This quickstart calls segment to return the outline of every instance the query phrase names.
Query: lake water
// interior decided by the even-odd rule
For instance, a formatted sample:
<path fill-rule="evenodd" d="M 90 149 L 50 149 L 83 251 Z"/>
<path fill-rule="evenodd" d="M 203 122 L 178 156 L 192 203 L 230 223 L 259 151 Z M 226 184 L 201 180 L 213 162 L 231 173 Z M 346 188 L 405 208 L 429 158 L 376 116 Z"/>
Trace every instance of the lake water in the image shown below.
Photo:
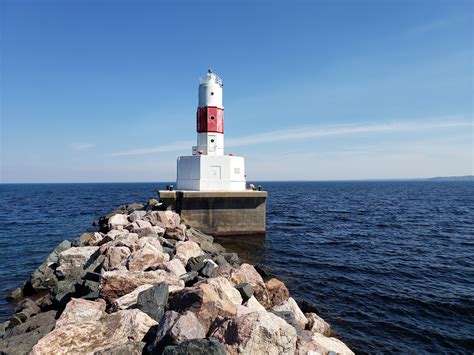
<path fill-rule="evenodd" d="M 474 182 L 392 181 L 388 182 L 259 182 L 270 193 L 267 205 L 267 234 L 265 238 L 245 238 L 223 240 L 225 246 L 239 253 L 243 259 L 264 264 L 275 275 L 286 283 L 294 297 L 314 304 L 320 311 L 320 315 L 330 323 L 340 338 L 357 352 L 401 352 L 472 353 L 474 349 Z M 13 309 L 4 299 L 6 292 L 22 283 L 60 241 L 78 237 L 95 219 L 120 204 L 145 201 L 156 196 L 156 191 L 165 187 L 167 183 L 131 183 L 127 184 L 50 184 L 0 185 L 1 220 L 0 251 L 1 264 L 0 281 L 0 321 L 7 319 Z"/>

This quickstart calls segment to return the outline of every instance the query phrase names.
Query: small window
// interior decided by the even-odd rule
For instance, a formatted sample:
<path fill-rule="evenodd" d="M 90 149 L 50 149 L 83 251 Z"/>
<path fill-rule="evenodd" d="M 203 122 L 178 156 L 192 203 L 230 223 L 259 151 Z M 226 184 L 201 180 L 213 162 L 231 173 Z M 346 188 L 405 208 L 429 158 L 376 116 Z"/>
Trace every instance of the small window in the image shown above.
<path fill-rule="evenodd" d="M 210 119 L 213 120 L 214 120 L 214 116 L 211 116 Z"/>
<path fill-rule="evenodd" d="M 211 92 L 211 96 L 215 95 L 214 94 L 214 92 Z"/>
<path fill-rule="evenodd" d="M 210 143 L 214 143 L 215 140 L 213 139 L 209 140 L 212 142 Z"/>

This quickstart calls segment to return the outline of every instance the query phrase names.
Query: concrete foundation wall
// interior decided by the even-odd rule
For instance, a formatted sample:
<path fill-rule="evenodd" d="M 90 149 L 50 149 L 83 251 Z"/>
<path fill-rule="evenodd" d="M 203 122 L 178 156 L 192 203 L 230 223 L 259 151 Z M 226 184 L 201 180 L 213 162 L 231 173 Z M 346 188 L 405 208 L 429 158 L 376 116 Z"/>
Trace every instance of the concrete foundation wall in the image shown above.
<path fill-rule="evenodd" d="M 265 222 L 267 191 L 219 192 L 187 191 L 169 191 L 165 190 L 159 192 L 160 197 L 167 209 L 175 211 L 180 214 L 185 223 L 208 234 L 215 235 L 256 235 L 265 233 Z"/>

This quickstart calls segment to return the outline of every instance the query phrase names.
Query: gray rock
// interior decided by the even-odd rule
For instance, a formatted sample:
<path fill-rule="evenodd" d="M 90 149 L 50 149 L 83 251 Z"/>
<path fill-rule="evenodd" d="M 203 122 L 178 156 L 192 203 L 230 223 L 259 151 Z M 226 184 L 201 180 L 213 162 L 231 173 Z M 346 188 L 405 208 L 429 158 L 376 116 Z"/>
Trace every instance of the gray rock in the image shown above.
<path fill-rule="evenodd" d="M 84 268 L 86 272 L 96 273 L 101 271 L 100 270 L 100 269 L 105 259 L 105 255 L 101 255 L 103 254 L 99 255 L 95 258 L 91 258 L 85 265 Z"/>
<path fill-rule="evenodd" d="M 296 330 L 298 328 L 299 330 L 299 327 L 296 321 L 294 313 L 293 313 L 290 311 L 277 311 L 271 310 L 270 312 L 281 318 L 287 322 L 289 324 L 294 326 Z"/>
<path fill-rule="evenodd" d="M 213 243 L 214 240 L 212 236 L 208 235 L 205 234 L 193 228 L 191 228 L 186 230 L 186 236 L 188 240 L 193 241 L 200 245 L 203 242 Z"/>
<path fill-rule="evenodd" d="M 86 272 L 80 268 L 75 268 L 70 273 L 66 274 L 66 278 L 57 282 L 51 290 L 51 299 L 53 303 L 60 306 L 64 306 L 72 297 L 80 297 L 85 295 L 87 293 L 81 287 L 83 282 L 82 278 Z"/>
<path fill-rule="evenodd" d="M 54 327 L 56 321 L 55 317 L 57 312 L 53 310 L 47 312 L 36 314 L 38 315 L 33 316 L 23 323 L 14 327 L 11 331 L 10 336 L 15 336 L 29 332 L 44 326 L 49 326 Z"/>
<path fill-rule="evenodd" d="M 55 269 L 57 266 L 59 258 L 59 254 L 68 249 L 71 248 L 71 242 L 65 240 L 59 244 L 47 258 L 39 268 L 33 272 L 30 278 L 30 282 L 32 289 L 36 292 L 44 290 L 48 290 L 52 288 L 57 282 L 57 278 L 54 273 Z"/>
<path fill-rule="evenodd" d="M 198 272 L 196 271 L 191 271 L 187 273 L 180 276 L 180 279 L 184 281 L 186 286 L 190 286 L 190 283 L 197 280 L 198 274 Z"/>
<path fill-rule="evenodd" d="M 212 337 L 208 337 L 210 338 L 194 339 L 185 341 L 180 344 L 176 346 L 168 346 L 163 350 L 163 355 L 224 355 L 226 354 L 224 346 L 216 339 Z"/>
<path fill-rule="evenodd" d="M 146 211 L 142 210 L 138 210 L 134 211 L 128 215 L 128 218 L 130 222 L 134 222 L 141 219 L 146 215 Z"/>
<path fill-rule="evenodd" d="M 51 294 L 49 293 L 48 293 L 43 296 L 37 299 L 35 302 L 41 309 L 43 312 L 51 310 L 53 308 L 54 304 L 51 298 Z"/>
<path fill-rule="evenodd" d="M 209 259 L 207 259 L 204 264 L 204 266 L 202 270 L 201 269 L 201 274 L 206 277 L 211 277 L 211 276 L 213 273 L 218 267 L 218 266 L 213 260 Z"/>
<path fill-rule="evenodd" d="M 26 317 L 27 318 L 31 317 L 41 312 L 40 308 L 35 302 L 28 298 L 26 298 L 19 302 L 15 310 L 15 313 L 23 313 Z"/>
<path fill-rule="evenodd" d="M 185 234 L 186 226 L 184 224 L 170 228 L 166 228 L 165 235 L 166 239 L 173 239 L 179 241 L 184 241 L 186 237 Z"/>
<path fill-rule="evenodd" d="M 147 347 L 147 351 L 150 353 L 161 353 L 166 346 L 171 345 L 176 345 L 186 340 L 206 337 L 205 330 L 199 322 L 195 314 L 189 311 L 182 315 L 174 311 L 167 311 L 164 315 L 157 327 L 155 339 Z"/>
<path fill-rule="evenodd" d="M 221 267 L 226 266 L 230 266 L 230 265 L 227 261 L 223 255 L 216 255 L 213 260 L 217 263 L 217 265 Z"/>
<path fill-rule="evenodd" d="M 6 300 L 15 302 L 23 298 L 24 296 L 22 287 L 18 287 L 9 292 L 6 298 Z"/>
<path fill-rule="evenodd" d="M 226 249 L 221 245 L 217 243 L 211 243 L 207 241 L 203 241 L 200 245 L 201 248 L 204 252 L 213 256 L 219 255 L 226 252 Z"/>
<path fill-rule="evenodd" d="M 42 338 L 54 328 L 54 323 L 52 324 L 44 325 L 25 333 L 9 337 L 1 341 L 0 342 L 0 354 L 15 354 L 22 355 L 30 353 L 34 345 Z"/>
<path fill-rule="evenodd" d="M 167 239 L 163 237 L 159 237 L 160 243 L 161 243 L 163 247 L 167 247 L 173 249 L 174 251 L 174 248 L 177 242 L 177 240 L 173 239 Z"/>
<path fill-rule="evenodd" d="M 196 271 L 198 272 L 204 268 L 206 259 L 210 259 L 211 257 L 210 255 L 206 254 L 207 255 L 202 255 L 195 257 L 193 257 L 189 258 L 186 266 L 186 270 L 191 271 Z"/>
<path fill-rule="evenodd" d="M 254 291 L 253 287 L 248 283 L 243 283 L 235 285 L 235 288 L 238 290 L 242 297 L 243 301 L 243 302 L 247 302 L 253 295 Z"/>
<path fill-rule="evenodd" d="M 9 326 L 9 321 L 5 321 L 7 322 L 0 323 L 0 339 L 3 339 L 6 333 L 7 329 Z"/>
<path fill-rule="evenodd" d="M 235 253 L 223 253 L 222 255 L 228 263 L 232 265 L 233 266 L 239 266 L 240 264 L 240 260 L 237 254 Z"/>
<path fill-rule="evenodd" d="M 168 285 L 164 284 L 159 284 L 161 285 L 154 286 L 143 291 L 138 295 L 137 302 L 137 308 L 145 313 L 152 318 L 158 322 L 160 321 L 164 313 L 164 307 L 166 306 L 168 299 L 169 289 Z"/>

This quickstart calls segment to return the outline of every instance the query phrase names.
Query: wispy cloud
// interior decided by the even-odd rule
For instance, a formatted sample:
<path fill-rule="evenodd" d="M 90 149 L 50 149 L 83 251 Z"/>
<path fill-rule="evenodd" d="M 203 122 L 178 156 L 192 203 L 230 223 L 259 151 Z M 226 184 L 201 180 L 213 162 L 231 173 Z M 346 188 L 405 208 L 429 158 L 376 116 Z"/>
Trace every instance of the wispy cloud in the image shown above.
<path fill-rule="evenodd" d="M 447 18 L 435 20 L 436 21 L 429 22 L 410 28 L 408 32 L 411 33 L 424 33 L 429 32 L 443 28 L 466 20 L 470 20 L 469 14 L 464 16 L 455 16 Z"/>
<path fill-rule="evenodd" d="M 177 142 L 167 145 L 151 147 L 142 148 L 112 153 L 107 156 L 113 157 L 126 156 L 144 155 L 154 153 L 166 152 L 177 151 L 188 149 L 190 150 L 192 145 L 196 142 L 188 141 L 180 141 L 182 142 Z"/>
<path fill-rule="evenodd" d="M 226 147 L 235 147 L 271 143 L 289 140 L 300 139 L 306 139 L 322 137 L 379 133 L 403 132 L 414 131 L 422 131 L 432 129 L 437 129 L 463 127 L 472 127 L 472 119 L 468 119 L 456 117 L 447 117 L 434 121 L 419 121 L 381 124 L 346 125 L 319 127 L 306 127 L 298 129 L 293 129 L 277 130 L 241 137 L 226 139 Z M 179 151 L 189 149 L 195 143 L 191 141 L 187 142 L 182 141 L 167 145 L 157 146 L 118 152 L 110 154 L 109 156 L 132 156 L 163 152 Z"/>
<path fill-rule="evenodd" d="M 75 150 L 80 151 L 90 149 L 95 147 L 97 145 L 90 143 L 72 143 L 68 146 L 71 148 Z"/>
<path fill-rule="evenodd" d="M 384 133 L 402 131 L 413 131 L 429 129 L 456 127 L 467 127 L 473 124 L 471 122 L 463 120 L 452 120 L 452 118 L 447 118 L 446 121 L 426 122 L 416 122 L 394 123 L 380 124 L 352 125 L 328 127 L 307 127 L 299 129 L 274 131 L 237 138 L 227 140 L 226 145 L 230 147 L 267 143 L 289 140 L 313 138 L 329 136 L 350 135 L 373 133 Z"/>

